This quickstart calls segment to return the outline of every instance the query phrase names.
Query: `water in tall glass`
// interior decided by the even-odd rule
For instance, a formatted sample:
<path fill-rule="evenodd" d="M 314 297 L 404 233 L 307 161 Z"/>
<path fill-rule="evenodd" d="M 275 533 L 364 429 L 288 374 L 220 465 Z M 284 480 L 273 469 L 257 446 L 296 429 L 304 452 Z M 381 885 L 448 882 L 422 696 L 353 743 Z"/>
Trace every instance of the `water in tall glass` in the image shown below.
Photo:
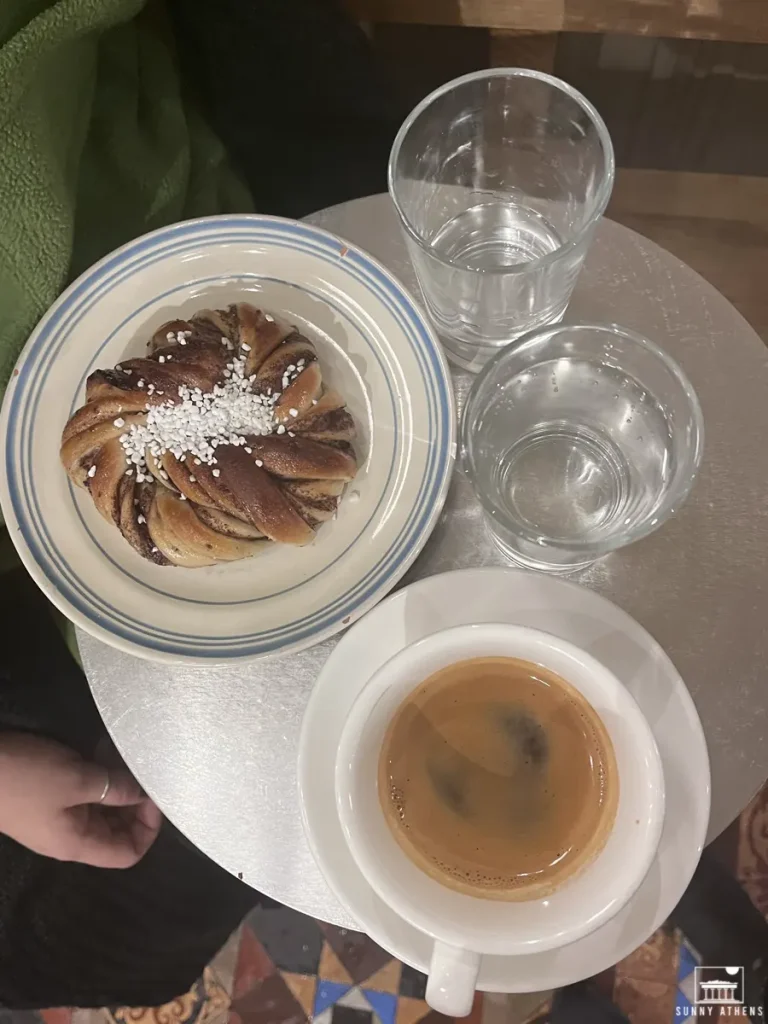
<path fill-rule="evenodd" d="M 442 224 L 431 238 L 431 245 L 446 261 L 478 271 L 502 268 L 526 263 L 556 251 L 564 243 L 557 231 L 539 211 L 519 203 L 499 199 L 478 203 L 456 214 Z"/>

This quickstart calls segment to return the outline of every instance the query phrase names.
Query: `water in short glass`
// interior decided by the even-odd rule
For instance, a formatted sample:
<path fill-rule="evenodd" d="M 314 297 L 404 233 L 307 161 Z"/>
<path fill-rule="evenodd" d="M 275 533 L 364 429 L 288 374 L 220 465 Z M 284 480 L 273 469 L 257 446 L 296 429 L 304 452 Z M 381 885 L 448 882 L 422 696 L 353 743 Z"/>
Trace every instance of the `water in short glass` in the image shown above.
<path fill-rule="evenodd" d="M 507 557 L 523 566 L 557 572 L 572 572 L 606 553 L 652 532 L 679 508 L 692 487 L 704 448 L 701 410 L 692 386 L 677 365 L 656 345 L 630 331 L 613 326 L 557 325 L 535 331 L 497 356 L 476 379 L 465 406 L 462 423 L 463 465 L 483 506 L 494 541 Z"/>
<path fill-rule="evenodd" d="M 417 106 L 401 128 L 394 143 L 389 164 L 389 188 L 399 216 L 426 305 L 451 360 L 475 371 L 496 351 L 532 328 L 558 321 L 564 313 L 597 222 L 608 201 L 615 175 L 611 140 L 600 116 L 582 95 L 557 78 L 522 69 L 490 69 L 448 83 Z"/>

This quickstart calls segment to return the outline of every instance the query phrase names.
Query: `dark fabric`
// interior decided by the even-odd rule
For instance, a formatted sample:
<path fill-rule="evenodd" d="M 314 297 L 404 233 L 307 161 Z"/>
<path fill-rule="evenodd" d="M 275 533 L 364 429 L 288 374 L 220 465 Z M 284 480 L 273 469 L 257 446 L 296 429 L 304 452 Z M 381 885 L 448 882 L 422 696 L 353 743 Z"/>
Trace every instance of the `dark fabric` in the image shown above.
<path fill-rule="evenodd" d="M 108 871 L 83 865 L 62 863 L 33 854 L 5 836 L 0 836 L 0 1005 L 18 1009 L 54 1006 L 159 1005 L 186 991 L 260 896 L 197 851 L 167 822 L 152 849 L 136 867 L 127 871 Z M 0 728 L 26 729 L 61 740 L 88 757 L 105 733 L 83 676 L 72 660 L 40 594 L 22 569 L 4 575 L 0 607 L 3 641 L 0 657 Z"/>
<path fill-rule="evenodd" d="M 169 0 L 182 77 L 251 189 L 257 211 L 296 218 L 339 202 L 386 190 L 386 166 L 392 142 L 405 113 L 361 29 L 343 14 L 336 0 L 220 0 L 213 6 L 206 0 Z"/>
<path fill-rule="evenodd" d="M 0 728 L 29 731 L 58 740 L 74 748 L 83 756 L 90 757 L 104 733 L 104 728 L 82 673 L 70 655 L 54 623 L 51 607 L 23 568 L 19 566 L 3 574 L 0 580 L 0 629 L 3 633 L 0 648 Z"/>
<path fill-rule="evenodd" d="M 628 1018 L 609 1000 L 592 986 L 587 984 L 578 984 L 559 990 L 555 994 L 548 1024 L 630 1024 Z"/>

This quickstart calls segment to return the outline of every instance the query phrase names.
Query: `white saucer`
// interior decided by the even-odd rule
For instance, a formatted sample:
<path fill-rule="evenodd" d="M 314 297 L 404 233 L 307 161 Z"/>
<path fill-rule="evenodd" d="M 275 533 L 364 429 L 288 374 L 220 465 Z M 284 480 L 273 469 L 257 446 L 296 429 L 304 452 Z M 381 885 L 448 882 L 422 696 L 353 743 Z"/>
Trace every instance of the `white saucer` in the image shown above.
<path fill-rule="evenodd" d="M 314 856 L 332 891 L 355 919 L 368 921 L 368 935 L 390 953 L 423 972 L 427 968 L 432 942 L 398 916 L 376 896 L 352 860 L 337 817 L 334 793 L 334 763 L 343 723 L 355 698 L 372 673 L 405 645 L 446 627 L 488 621 L 518 624 L 547 630 L 582 647 L 601 661 L 623 681 L 638 702 L 655 735 L 663 763 L 666 791 L 665 822 L 659 849 L 644 883 L 623 911 L 597 931 L 560 950 L 515 957 L 483 957 L 478 986 L 485 991 L 526 992 L 564 986 L 603 971 L 633 951 L 666 919 L 687 887 L 702 852 L 709 814 L 710 776 L 706 742 L 692 699 L 668 656 L 639 624 L 610 602 L 587 589 L 560 579 L 509 569 L 489 568 L 462 570 L 430 577 L 397 592 L 355 624 L 337 645 L 318 678 L 303 720 L 298 774 L 304 824 Z"/>

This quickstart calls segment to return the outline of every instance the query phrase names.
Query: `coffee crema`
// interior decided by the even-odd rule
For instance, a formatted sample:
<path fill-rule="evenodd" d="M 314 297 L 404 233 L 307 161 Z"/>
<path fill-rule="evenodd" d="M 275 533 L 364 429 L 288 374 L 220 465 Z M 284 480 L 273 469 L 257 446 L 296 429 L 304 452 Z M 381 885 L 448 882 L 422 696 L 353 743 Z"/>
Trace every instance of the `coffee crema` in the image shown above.
<path fill-rule="evenodd" d="M 556 674 L 523 659 L 484 657 L 458 662 L 435 673 L 414 690 L 399 707 L 386 733 L 379 761 L 378 780 L 379 796 L 389 827 L 406 855 L 436 881 L 465 894 L 499 900 L 537 899 L 549 895 L 589 863 L 602 848 L 613 825 L 618 801 L 618 774 L 611 740 L 596 711 L 576 689 Z"/>

